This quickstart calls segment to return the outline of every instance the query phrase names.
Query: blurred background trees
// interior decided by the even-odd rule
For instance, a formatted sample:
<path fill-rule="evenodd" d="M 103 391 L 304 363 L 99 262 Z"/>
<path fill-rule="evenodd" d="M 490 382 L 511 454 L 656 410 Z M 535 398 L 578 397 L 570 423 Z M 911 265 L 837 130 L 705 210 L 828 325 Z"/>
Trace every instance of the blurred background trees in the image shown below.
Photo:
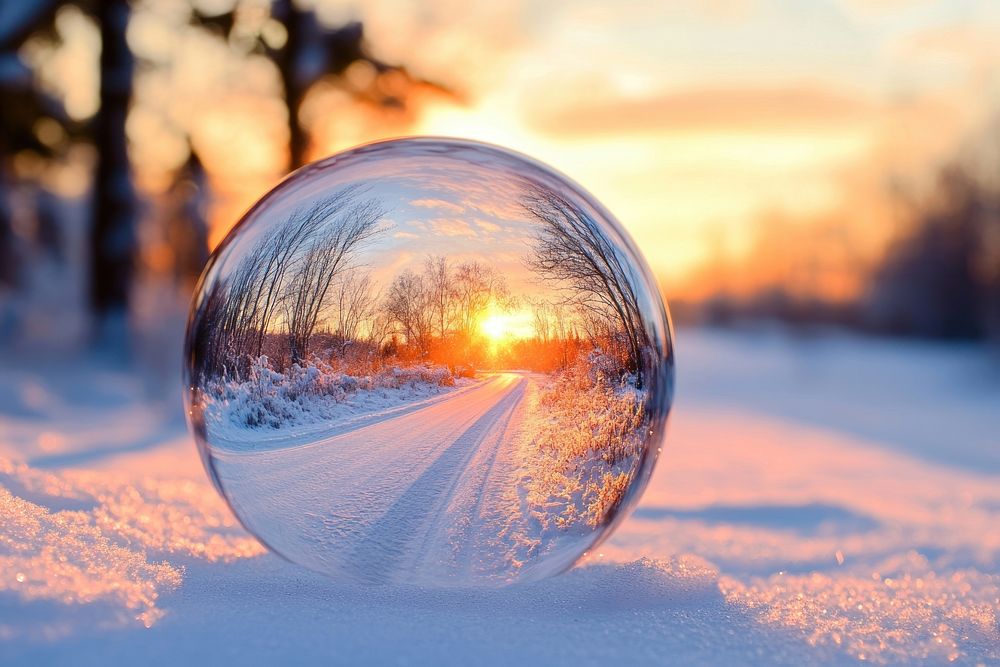
<path fill-rule="evenodd" d="M 769 273 L 763 287 L 737 294 L 719 290 L 700 304 L 681 304 L 682 318 L 723 325 L 770 320 L 801 328 L 834 326 L 886 335 L 951 340 L 1000 340 L 1000 161 L 1000 124 L 995 123 L 977 133 L 969 145 L 957 151 L 958 155 L 938 169 L 931 187 L 919 194 L 896 192 L 900 220 L 893 238 L 873 264 L 851 258 L 835 263 L 834 275 L 824 275 L 824 265 L 833 255 L 851 252 L 837 232 L 848 223 L 843 217 L 804 227 L 790 224 L 779 218 L 761 219 L 750 261 L 713 268 L 718 273 L 754 275 L 765 265 Z M 836 298 L 838 284 L 853 284 L 846 298 Z"/>
<path fill-rule="evenodd" d="M 9 290 L 19 286 L 22 266 L 26 259 L 26 249 L 16 230 L 14 203 L 12 199 L 15 178 L 11 171 L 14 156 L 30 153 L 43 159 L 51 159 L 56 151 L 58 142 L 70 126 L 69 120 L 59 103 L 40 91 L 35 84 L 32 71 L 18 56 L 18 52 L 33 34 L 51 32 L 56 2 L 39 2 L 35 3 L 0 3 L 0 93 L 4 102 L 0 106 L 0 286 Z M 49 240 L 41 240 L 47 234 L 39 230 L 37 236 L 42 246 Z M 36 216 L 41 219 L 42 215 L 40 210 Z"/>
<path fill-rule="evenodd" d="M 313 86 L 351 80 L 340 89 L 374 107 L 406 108 L 408 93 L 417 86 L 445 89 L 411 76 L 403 66 L 383 62 L 370 54 L 360 22 L 322 26 L 315 13 L 290 0 L 270 2 L 159 2 L 155 0 L 40 0 L 0 4 L 0 154 L 0 337 L 26 330 L 25 319 L 35 318 L 39 329 L 59 328 L 67 312 L 51 312 L 61 304 L 51 299 L 29 315 L 17 300 L 33 291 L 33 283 L 71 283 L 84 283 L 84 297 L 74 299 L 91 325 L 80 323 L 78 330 L 124 342 L 114 330 L 121 329 L 130 309 L 130 298 L 145 271 L 160 271 L 175 281 L 183 294 L 189 291 L 208 255 L 208 233 L 205 208 L 211 191 L 197 139 L 188 128 L 171 127 L 172 139 L 181 141 L 164 178 L 170 183 L 149 193 L 139 186 L 134 163 L 137 155 L 158 148 L 136 146 L 136 127 L 150 116 L 133 103 L 134 88 L 176 66 L 133 46 L 141 40 L 132 21 L 136 11 L 153 12 L 144 21 L 149 31 L 164 11 L 202 40 L 214 40 L 224 56 L 274 68 L 286 119 L 286 169 L 294 169 L 307 161 L 311 135 L 303 120 L 302 105 Z M 70 32 L 98 41 L 97 104 L 87 105 L 87 80 L 64 84 L 61 97 L 45 79 L 56 65 L 75 73 L 66 63 L 53 63 Z M 76 177 L 71 187 L 52 187 L 52 181 Z M 66 266 L 76 260 L 75 274 Z"/>
<path fill-rule="evenodd" d="M 941 170 L 936 189 L 930 199 L 917 205 L 913 213 L 914 225 L 890 249 L 883 264 L 875 271 L 866 304 L 867 323 L 880 332 L 946 339 L 1000 339 L 1000 193 L 995 172 L 991 182 L 975 173 L 969 165 L 956 163 Z"/>

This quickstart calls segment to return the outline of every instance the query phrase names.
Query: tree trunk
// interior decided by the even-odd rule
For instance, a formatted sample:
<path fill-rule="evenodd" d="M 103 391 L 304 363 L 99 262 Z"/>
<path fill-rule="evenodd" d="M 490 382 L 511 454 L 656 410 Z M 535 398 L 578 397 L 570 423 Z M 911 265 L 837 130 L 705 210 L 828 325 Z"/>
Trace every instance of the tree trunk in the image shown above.
<path fill-rule="evenodd" d="M 293 0 L 276 0 L 273 7 L 275 17 L 283 23 L 287 32 L 286 42 L 277 60 L 284 90 L 288 118 L 287 122 L 289 135 L 289 169 L 293 170 L 304 164 L 308 145 L 308 137 L 299 120 L 299 113 L 305 90 L 298 71 L 301 50 L 304 45 L 304 37 L 302 28 L 303 12 L 296 8 Z"/>
<path fill-rule="evenodd" d="M 125 125 L 132 84 L 133 60 L 126 41 L 126 30 L 130 10 L 127 0 L 105 0 L 97 4 L 102 43 L 100 62 L 100 108 L 95 120 L 94 140 L 98 155 L 95 183 L 91 235 L 90 295 L 92 311 L 100 320 L 127 313 L 136 244 L 135 221 L 135 202 L 126 143 Z"/>
<path fill-rule="evenodd" d="M 10 209 L 7 203 L 7 185 L 4 172 L 4 152 L 0 149 L 0 287 L 16 287 L 19 281 L 19 258 L 15 247 L 16 239 L 14 234 L 12 217 Z"/>

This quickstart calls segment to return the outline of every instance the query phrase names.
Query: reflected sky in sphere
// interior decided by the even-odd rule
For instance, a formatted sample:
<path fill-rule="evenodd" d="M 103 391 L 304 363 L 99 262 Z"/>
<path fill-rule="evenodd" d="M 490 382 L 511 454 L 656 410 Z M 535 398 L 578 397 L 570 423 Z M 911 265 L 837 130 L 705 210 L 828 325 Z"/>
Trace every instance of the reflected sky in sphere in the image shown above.
<path fill-rule="evenodd" d="M 673 342 L 666 310 L 642 256 L 612 216 L 575 184 L 531 159 L 484 144 L 444 139 L 404 139 L 363 146 L 302 168 L 256 203 L 215 252 L 198 289 L 187 334 L 186 401 L 202 458 L 216 486 L 245 527 L 278 554 L 312 569 L 349 580 L 446 586 L 495 585 L 536 579 L 565 570 L 611 531 L 638 499 L 658 455 L 673 394 Z"/>

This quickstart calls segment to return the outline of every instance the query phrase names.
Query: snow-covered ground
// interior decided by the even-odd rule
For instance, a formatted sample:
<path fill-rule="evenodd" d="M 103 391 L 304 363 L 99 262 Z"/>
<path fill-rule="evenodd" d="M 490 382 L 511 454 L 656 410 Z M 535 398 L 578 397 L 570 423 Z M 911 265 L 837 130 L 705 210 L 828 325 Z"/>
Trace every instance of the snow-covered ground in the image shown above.
<path fill-rule="evenodd" d="M 321 362 L 301 367 L 296 365 L 284 374 L 270 369 L 266 356 L 261 358 L 251 367 L 251 377 L 244 381 L 212 381 L 190 401 L 205 425 L 206 438 L 214 448 L 237 452 L 260 451 L 306 444 L 330 434 L 358 428 L 366 424 L 417 410 L 436 402 L 445 394 L 473 384 L 470 378 L 454 378 L 444 366 L 387 367 L 370 375 L 354 376 L 341 373 Z"/>
<path fill-rule="evenodd" d="M 368 585 L 331 581 L 268 554 L 240 528 L 211 488 L 175 406 L 144 399 L 145 383 L 99 364 L 34 366 L 8 355 L 0 365 L 0 659 L 3 664 L 175 664 L 182 661 L 258 664 L 314 662 L 327 664 L 706 663 L 900 662 L 990 664 L 1000 662 L 1000 364 L 983 349 L 867 340 L 841 336 L 793 338 L 777 333 L 738 334 L 682 330 L 678 333 L 678 396 L 663 457 L 638 510 L 590 559 L 566 575 L 498 590 L 438 590 L 398 585 Z"/>
<path fill-rule="evenodd" d="M 448 378 L 450 387 L 420 379 L 389 387 L 339 391 L 345 380 L 326 370 L 315 377 L 335 390 L 286 391 L 296 383 L 281 375 L 260 392 L 261 381 L 275 374 L 270 371 L 225 393 L 227 400 L 208 399 L 206 453 L 213 475 L 241 523 L 278 554 L 317 571 L 360 582 L 499 586 L 514 580 L 533 581 L 564 571 L 605 533 L 604 519 L 618 508 L 638 466 L 643 434 L 641 396 L 633 387 L 616 388 L 588 376 L 589 363 L 556 377 L 523 371 L 483 372 L 477 380 Z M 262 413 L 248 404 L 251 397 L 262 394 L 271 405 L 265 412 L 280 418 L 275 427 L 244 416 Z M 618 450 L 607 447 L 608 441 L 621 442 Z"/>
<path fill-rule="evenodd" d="M 558 546 L 550 539 L 540 545 L 517 496 L 515 444 L 527 413 L 526 392 L 537 392 L 537 378 L 527 373 L 497 373 L 445 395 L 338 423 L 311 442 L 262 450 L 215 449 L 211 458 L 215 474 L 230 495 L 232 507 L 247 526 L 281 554 L 318 571 L 337 572 L 343 578 L 372 583 L 399 582 L 417 583 L 454 582 L 456 577 L 500 584 L 527 558 L 520 553 L 533 547 L 550 552 Z M 569 565 L 577 554 L 562 555 L 540 563 L 556 573 Z M 535 577 L 545 574 L 532 567 Z"/>

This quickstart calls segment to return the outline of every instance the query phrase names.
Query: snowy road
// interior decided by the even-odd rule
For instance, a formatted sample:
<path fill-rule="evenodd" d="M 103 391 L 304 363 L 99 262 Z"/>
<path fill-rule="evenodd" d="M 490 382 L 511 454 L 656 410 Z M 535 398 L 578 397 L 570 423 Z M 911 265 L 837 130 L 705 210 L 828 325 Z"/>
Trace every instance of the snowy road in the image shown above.
<path fill-rule="evenodd" d="M 383 415 L 373 415 L 309 444 L 258 452 L 220 452 L 214 463 L 220 481 L 230 494 L 235 512 L 248 527 L 271 541 L 276 551 L 319 570 L 333 570 L 356 579 L 372 582 L 447 583 L 449 572 L 502 577 L 509 564 L 502 556 L 514 549 L 476 548 L 495 541 L 521 513 L 513 500 L 508 507 L 484 506 L 483 500 L 511 498 L 508 491 L 514 487 L 514 443 L 526 415 L 525 395 L 534 382 L 527 374 L 503 373 L 428 402 L 417 410 L 394 409 Z M 499 555 L 489 564 L 476 559 L 481 551 Z M 324 549 L 316 550 L 315 542 L 324 542 Z"/>

